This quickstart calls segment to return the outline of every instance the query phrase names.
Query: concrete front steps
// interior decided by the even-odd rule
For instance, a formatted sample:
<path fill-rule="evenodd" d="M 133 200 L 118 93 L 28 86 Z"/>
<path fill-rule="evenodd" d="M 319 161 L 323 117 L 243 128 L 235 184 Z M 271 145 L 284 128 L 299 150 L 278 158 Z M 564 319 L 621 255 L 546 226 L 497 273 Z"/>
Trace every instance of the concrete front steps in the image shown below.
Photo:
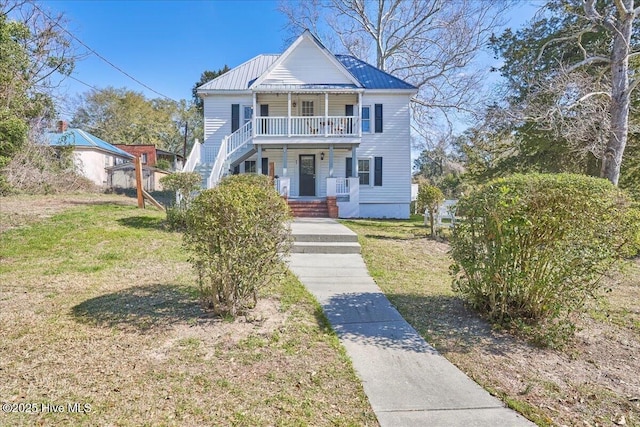
<path fill-rule="evenodd" d="M 305 254 L 359 254 L 361 249 L 356 234 L 342 227 L 335 221 L 331 219 L 319 218 L 298 218 L 293 221 L 291 226 L 294 242 L 291 252 Z M 317 227 L 320 223 L 321 227 Z"/>

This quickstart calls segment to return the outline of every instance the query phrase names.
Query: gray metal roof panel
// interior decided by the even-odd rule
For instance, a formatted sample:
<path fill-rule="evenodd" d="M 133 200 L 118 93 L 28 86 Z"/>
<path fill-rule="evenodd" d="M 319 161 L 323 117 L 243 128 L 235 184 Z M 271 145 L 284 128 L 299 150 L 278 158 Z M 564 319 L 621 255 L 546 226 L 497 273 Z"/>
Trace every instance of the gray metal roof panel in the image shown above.
<path fill-rule="evenodd" d="M 257 56 L 250 60 L 234 68 L 222 75 L 202 85 L 198 89 L 199 91 L 212 90 L 247 90 L 251 83 L 266 71 L 280 55 L 276 54 L 263 54 Z"/>

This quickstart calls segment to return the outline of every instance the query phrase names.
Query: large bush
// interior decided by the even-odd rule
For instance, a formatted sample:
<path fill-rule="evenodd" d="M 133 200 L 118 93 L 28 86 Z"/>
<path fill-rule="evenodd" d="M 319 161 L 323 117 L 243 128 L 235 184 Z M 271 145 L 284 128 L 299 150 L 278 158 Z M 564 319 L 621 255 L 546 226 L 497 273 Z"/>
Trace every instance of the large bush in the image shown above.
<path fill-rule="evenodd" d="M 288 252 L 290 245 L 289 212 L 285 201 L 279 195 L 267 177 L 262 175 L 236 175 L 224 179 L 215 188 L 204 191 L 194 199 L 187 211 L 187 227 L 184 237 L 184 242 L 191 255 L 190 260 L 197 271 L 202 305 L 211 309 L 217 314 L 235 316 L 255 306 L 260 288 L 285 271 L 281 256 Z"/>
<path fill-rule="evenodd" d="M 463 218 L 456 226 L 451 241 L 451 251 L 453 258 L 454 288 L 476 308 L 498 324 L 520 327 L 540 343 L 547 345 L 560 345 L 573 331 L 572 315 L 582 309 L 587 298 L 598 293 L 601 287 L 603 275 L 624 256 L 633 253 L 639 225 L 637 212 L 631 210 L 628 198 L 606 180 L 570 174 L 551 175 L 531 174 L 495 180 L 459 202 L 458 211 Z"/>

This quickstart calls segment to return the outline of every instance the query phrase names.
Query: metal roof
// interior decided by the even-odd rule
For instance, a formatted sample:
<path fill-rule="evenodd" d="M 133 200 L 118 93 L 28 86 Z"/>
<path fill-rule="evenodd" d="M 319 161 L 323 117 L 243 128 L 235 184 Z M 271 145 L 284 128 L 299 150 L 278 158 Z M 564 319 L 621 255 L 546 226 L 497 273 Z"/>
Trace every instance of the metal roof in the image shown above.
<path fill-rule="evenodd" d="M 365 89 L 417 89 L 416 87 L 357 58 L 347 55 L 334 55 L 345 67 L 361 84 Z"/>
<path fill-rule="evenodd" d="M 67 146 L 93 148 L 108 152 L 115 155 L 129 159 L 134 159 L 134 156 L 124 151 L 89 133 L 77 128 L 71 128 L 63 132 L 51 132 L 47 133 L 47 138 L 50 146 Z"/>
<path fill-rule="evenodd" d="M 232 90 L 239 90 L 246 91 L 252 83 L 268 70 L 271 65 L 281 56 L 277 54 L 262 54 L 236 67 L 219 77 L 206 83 L 198 88 L 199 91 Z M 418 89 L 414 86 L 361 60 L 349 55 L 333 55 L 362 86 L 367 89 L 412 90 Z M 322 89 L 326 90 L 337 89 L 356 89 L 355 85 L 316 84 L 312 85 L 276 85 L 270 84 L 257 87 L 257 91 L 286 91 Z"/>
<path fill-rule="evenodd" d="M 263 74 L 279 57 L 279 54 L 262 54 L 234 68 L 220 76 L 200 86 L 197 90 L 248 90 L 250 84 Z"/>

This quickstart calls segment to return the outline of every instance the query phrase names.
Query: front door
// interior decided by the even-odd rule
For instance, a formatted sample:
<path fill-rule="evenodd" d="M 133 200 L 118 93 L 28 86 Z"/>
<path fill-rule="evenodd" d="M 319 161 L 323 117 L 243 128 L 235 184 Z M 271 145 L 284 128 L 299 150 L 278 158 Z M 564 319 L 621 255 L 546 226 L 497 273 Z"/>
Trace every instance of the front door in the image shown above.
<path fill-rule="evenodd" d="M 300 155 L 299 159 L 300 161 L 299 175 L 300 187 L 299 196 L 315 196 L 315 155 Z"/>

